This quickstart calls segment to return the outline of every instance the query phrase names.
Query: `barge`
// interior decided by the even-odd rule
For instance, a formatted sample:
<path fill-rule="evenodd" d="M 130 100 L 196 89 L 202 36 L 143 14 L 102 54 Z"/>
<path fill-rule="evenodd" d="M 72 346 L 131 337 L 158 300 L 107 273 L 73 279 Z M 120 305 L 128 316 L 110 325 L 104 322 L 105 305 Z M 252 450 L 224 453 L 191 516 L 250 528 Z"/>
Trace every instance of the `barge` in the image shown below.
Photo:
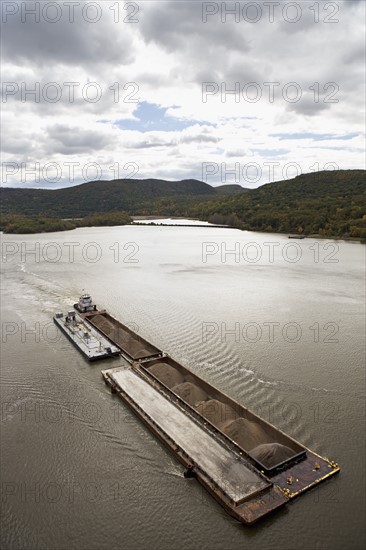
<path fill-rule="evenodd" d="M 185 467 L 185 477 L 195 478 L 231 515 L 241 522 L 249 525 L 286 504 L 289 499 L 277 485 L 273 483 L 222 438 L 211 431 L 208 425 L 186 410 L 182 403 L 169 397 L 151 384 L 148 377 L 142 376 L 133 365 L 102 372 L 104 379 L 111 387 L 113 393 L 117 393 L 131 408 L 137 415 Z"/>
<path fill-rule="evenodd" d="M 101 371 L 105 383 L 111 387 L 111 392 L 119 395 L 137 415 L 186 468 L 185 476 L 196 478 L 233 517 L 248 525 L 254 523 L 340 471 L 338 464 L 315 453 L 210 384 L 169 356 L 155 348 L 156 355 L 129 361 L 130 366 Z M 101 316 L 109 321 L 108 335 L 113 342 L 112 326 L 119 334 L 122 329 L 133 332 L 105 312 Z M 124 357 L 132 353 L 125 340 Z"/>
<path fill-rule="evenodd" d="M 61 312 L 56 313 L 54 317 L 54 322 L 66 335 L 69 339 L 89 361 L 93 361 L 118 356 L 120 352 L 119 348 L 102 335 L 84 319 L 77 315 L 75 311 L 71 310 L 65 315 Z"/>
<path fill-rule="evenodd" d="M 243 523 L 250 525 L 288 503 L 293 499 L 340 471 L 338 464 L 311 451 L 222 392 L 167 355 L 160 358 L 150 359 L 134 362 L 128 367 L 121 367 L 102 371 L 103 380 L 111 387 L 112 393 L 118 394 L 185 467 L 185 477 L 195 477 L 232 516 Z"/>
<path fill-rule="evenodd" d="M 130 328 L 124 325 L 110 315 L 105 310 L 99 311 L 93 311 L 85 313 L 84 318 L 99 332 L 119 347 L 121 355 L 129 362 L 138 361 L 157 358 L 162 356 L 163 352 L 136 333 Z"/>
<path fill-rule="evenodd" d="M 81 321 L 92 329 L 99 338 L 104 338 L 126 361 L 126 365 L 102 371 L 102 377 L 113 393 L 121 398 L 185 467 L 184 477 L 195 478 L 233 517 L 245 524 L 250 525 L 279 509 L 321 482 L 338 473 L 340 469 L 337 463 L 315 453 L 216 388 L 110 315 L 104 310 L 98 310 L 87 295 L 83 295 L 79 301 Z M 55 322 L 66 324 L 55 315 Z"/>

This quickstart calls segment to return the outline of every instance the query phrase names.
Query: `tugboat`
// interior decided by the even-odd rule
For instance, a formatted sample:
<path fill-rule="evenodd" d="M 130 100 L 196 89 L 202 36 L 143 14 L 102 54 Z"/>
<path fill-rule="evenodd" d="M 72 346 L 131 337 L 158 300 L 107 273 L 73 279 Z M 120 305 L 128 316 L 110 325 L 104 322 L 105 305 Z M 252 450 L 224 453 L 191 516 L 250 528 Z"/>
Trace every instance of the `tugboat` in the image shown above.
<path fill-rule="evenodd" d="M 79 302 L 74 304 L 75 309 L 81 313 L 85 313 L 97 310 L 97 306 L 94 304 L 90 295 L 91 294 L 84 293 L 86 294 L 81 295 L 79 299 Z"/>

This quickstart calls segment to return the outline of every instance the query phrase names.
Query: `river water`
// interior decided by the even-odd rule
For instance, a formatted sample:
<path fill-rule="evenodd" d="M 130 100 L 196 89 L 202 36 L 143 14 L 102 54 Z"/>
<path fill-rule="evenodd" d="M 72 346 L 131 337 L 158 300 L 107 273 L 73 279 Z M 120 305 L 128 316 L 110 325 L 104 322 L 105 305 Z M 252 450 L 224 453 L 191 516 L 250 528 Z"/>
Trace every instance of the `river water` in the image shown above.
<path fill-rule="evenodd" d="M 364 476 L 365 454 L 365 311 L 364 307 L 365 247 L 359 244 L 324 240 L 289 240 L 286 236 L 252 233 L 212 227 L 173 227 L 127 226 L 108 228 L 83 228 L 65 233 L 2 236 L 1 481 L 2 494 L 1 547 L 5 549 L 89 550 L 98 549 L 259 549 L 362 549 L 365 542 L 364 518 L 365 508 Z M 120 365 L 120 358 L 90 365 L 52 323 L 53 312 L 70 308 L 83 289 L 91 293 L 96 303 L 188 367 L 314 451 L 340 463 L 342 472 L 251 529 L 236 522 L 193 480 L 184 479 L 182 467 L 116 396 L 111 396 L 100 375 L 101 369 Z"/>

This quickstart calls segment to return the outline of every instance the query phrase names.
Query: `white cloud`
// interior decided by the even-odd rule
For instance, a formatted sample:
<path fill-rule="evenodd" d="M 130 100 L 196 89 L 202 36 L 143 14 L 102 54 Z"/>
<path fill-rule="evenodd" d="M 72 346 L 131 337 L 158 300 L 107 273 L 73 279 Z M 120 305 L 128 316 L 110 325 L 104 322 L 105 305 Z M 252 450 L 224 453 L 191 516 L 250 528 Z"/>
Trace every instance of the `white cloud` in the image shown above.
<path fill-rule="evenodd" d="M 211 3 L 219 12 L 202 20 L 203 2 L 150 1 L 134 3 L 136 14 L 119 2 L 119 21 L 115 22 L 116 2 L 98 2 L 100 19 L 94 23 L 85 19 L 95 17 L 93 10 L 82 12 L 88 2 L 81 1 L 72 23 L 64 2 L 59 2 L 61 16 L 58 22 L 50 23 L 57 11 L 41 14 L 38 24 L 31 15 L 22 14 L 21 5 L 31 6 L 34 2 L 18 3 L 19 13 L 9 14 L 3 26 L 3 101 L 2 105 L 3 185 L 42 185 L 42 181 L 49 187 L 69 185 L 69 162 L 75 162 L 74 183 L 84 181 L 89 172 L 81 169 L 89 163 L 99 163 L 101 178 L 108 179 L 118 176 L 155 177 L 178 179 L 186 177 L 202 178 L 202 163 L 216 163 L 220 171 L 207 183 L 219 183 L 224 169 L 235 170 L 240 163 L 240 184 L 253 186 L 269 181 L 268 163 L 276 163 L 277 179 L 281 179 L 288 163 L 297 163 L 305 173 L 317 163 L 321 167 L 334 162 L 341 168 L 364 168 L 363 142 L 364 78 L 365 59 L 362 38 L 364 32 L 365 3 L 356 1 L 312 3 L 300 0 L 301 18 L 293 23 L 287 21 L 295 16 L 293 11 L 284 11 L 286 2 L 276 9 L 273 22 L 269 22 L 268 9 L 261 1 L 262 15 L 257 23 L 247 22 L 243 16 L 254 17 L 254 12 L 245 11 L 248 2 L 240 2 L 239 22 L 231 14 L 223 24 L 221 5 L 232 8 L 236 2 Z M 166 108 L 169 116 L 177 119 L 177 129 L 153 131 L 123 130 L 115 121 L 134 118 L 138 105 L 136 99 Z M 307 134 L 330 134 L 329 140 L 280 139 L 276 134 Z M 55 162 L 61 166 L 62 176 L 56 182 L 45 179 L 42 168 Z M 25 182 L 21 162 L 31 170 L 34 165 L 40 166 L 40 181 L 32 179 L 30 171 Z M 262 174 L 258 180 L 246 178 L 248 164 L 260 166 Z M 203 101 L 202 90 L 204 81 L 216 92 Z M 314 22 L 313 5 L 319 5 L 319 23 Z M 221 89 L 233 90 L 238 85 L 240 94 L 221 94 Z M 192 123 L 187 129 L 178 123 L 182 119 Z M 269 82 L 275 83 L 271 102 Z M 127 17 L 139 20 L 135 23 L 122 21 Z M 256 91 L 262 95 L 258 101 L 253 101 Z M 346 137 L 333 141 L 331 135 Z M 60 100 L 53 101 L 61 90 Z"/>

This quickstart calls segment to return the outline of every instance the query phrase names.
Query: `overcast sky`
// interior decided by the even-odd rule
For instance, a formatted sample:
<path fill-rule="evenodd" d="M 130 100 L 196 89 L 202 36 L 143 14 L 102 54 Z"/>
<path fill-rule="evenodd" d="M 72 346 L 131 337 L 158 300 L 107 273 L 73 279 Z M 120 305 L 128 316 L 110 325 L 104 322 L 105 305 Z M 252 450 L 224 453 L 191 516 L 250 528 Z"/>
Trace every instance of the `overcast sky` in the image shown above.
<path fill-rule="evenodd" d="M 59 188 L 94 179 L 112 179 L 119 177 L 178 179 L 197 178 L 211 184 L 234 183 L 249 187 L 323 168 L 364 168 L 365 2 L 356 0 L 329 2 L 202 2 L 198 1 L 94 2 L 7 2 L 2 2 L 2 186 L 11 186 Z"/>

